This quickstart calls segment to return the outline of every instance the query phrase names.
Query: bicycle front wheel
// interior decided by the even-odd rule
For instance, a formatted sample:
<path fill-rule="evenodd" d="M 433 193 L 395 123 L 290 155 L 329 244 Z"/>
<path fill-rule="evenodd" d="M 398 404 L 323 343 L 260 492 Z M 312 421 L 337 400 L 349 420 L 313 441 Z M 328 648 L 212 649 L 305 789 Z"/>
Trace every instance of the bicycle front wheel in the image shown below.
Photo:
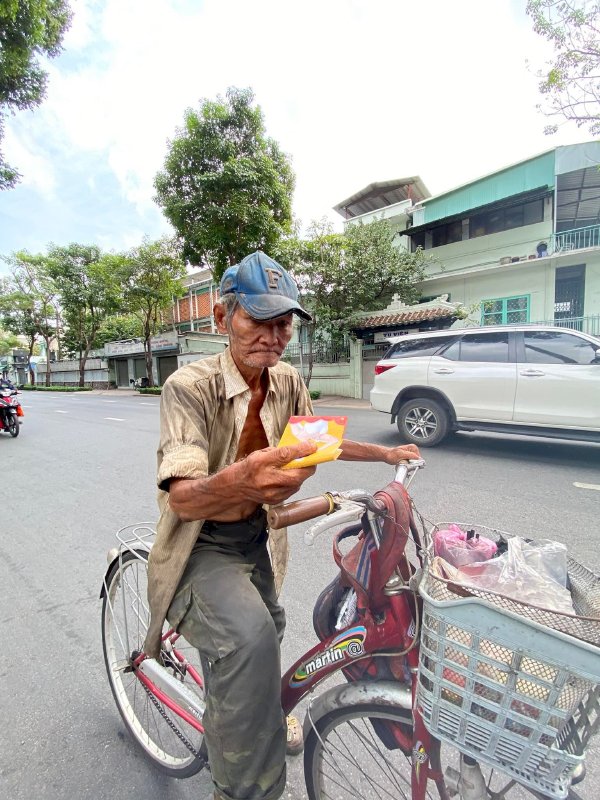
<path fill-rule="evenodd" d="M 412 734 L 412 715 L 410 710 L 397 707 L 384 707 L 374 704 L 366 704 L 335 709 L 319 719 L 306 738 L 304 764 L 305 778 L 309 800 L 349 800 L 353 798 L 364 800 L 411 800 L 411 767 L 412 755 L 396 747 L 390 729 L 390 724 L 399 725 L 410 741 Z M 436 791 L 436 784 L 430 783 L 427 797 L 433 799 L 443 796 Z"/>
<path fill-rule="evenodd" d="M 390 732 L 390 724 L 399 726 L 410 742 L 412 738 L 413 719 L 410 709 L 372 704 L 337 707 L 317 720 L 305 739 L 304 771 L 308 800 L 412 800 L 411 780 L 412 752 L 405 752 L 399 748 Z M 482 773 L 489 798 L 496 800 L 549 800 L 546 796 L 518 784 L 499 771 L 483 766 Z M 432 749 L 430 766 L 441 775 L 445 774 L 448 767 L 458 771 L 460 754 L 452 747 L 442 745 Z M 428 781 L 426 796 L 427 800 L 448 800 L 457 793 L 451 791 L 441 776 L 438 782 Z M 577 792 L 571 789 L 566 800 L 584 800 Z"/>
<path fill-rule="evenodd" d="M 132 668 L 133 661 L 142 650 L 149 621 L 149 610 L 147 602 L 147 554 L 140 552 L 136 554 L 128 551 L 123 555 L 121 567 L 118 561 L 114 564 L 107 578 L 102 607 L 102 636 L 105 664 L 112 692 L 122 718 L 136 741 L 161 770 L 172 777 L 183 778 L 194 775 L 203 768 L 205 761 L 195 755 L 201 747 L 203 735 L 160 703 L 158 699 L 147 691 Z M 203 698 L 203 692 L 187 670 L 165 648 L 161 654 L 162 662 L 176 678 Z M 198 672 L 202 674 L 199 652 L 179 636 L 175 647 Z"/>

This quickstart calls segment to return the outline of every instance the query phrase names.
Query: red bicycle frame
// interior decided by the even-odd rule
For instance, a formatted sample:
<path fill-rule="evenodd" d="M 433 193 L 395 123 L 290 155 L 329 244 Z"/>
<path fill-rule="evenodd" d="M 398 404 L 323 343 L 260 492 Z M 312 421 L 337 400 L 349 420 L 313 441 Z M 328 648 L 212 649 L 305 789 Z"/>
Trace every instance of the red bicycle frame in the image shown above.
<path fill-rule="evenodd" d="M 439 742 L 431 737 L 424 725 L 422 715 L 416 703 L 416 693 L 419 655 L 418 622 L 414 618 L 411 604 L 412 592 L 402 591 L 387 597 L 385 605 L 375 616 L 368 608 L 356 621 L 317 644 L 294 663 L 282 677 L 281 690 L 281 702 L 284 713 L 288 715 L 309 692 L 333 673 L 361 660 L 370 658 L 382 653 L 388 655 L 404 655 L 410 673 L 412 704 L 413 726 L 411 733 L 406 733 L 406 727 L 390 721 L 389 728 L 400 750 L 411 759 L 412 800 L 425 800 L 428 780 L 433 780 L 437 785 L 441 800 L 449 800 L 441 770 Z M 140 670 L 136 669 L 146 656 L 142 653 L 133 665 L 137 675 L 149 692 L 199 732 L 204 733 L 202 724 L 168 695 Z M 177 649 L 172 647 L 178 638 L 174 630 L 169 630 L 163 637 L 163 642 L 170 642 L 169 657 L 186 670 L 199 687 L 203 687 L 202 678 Z"/>

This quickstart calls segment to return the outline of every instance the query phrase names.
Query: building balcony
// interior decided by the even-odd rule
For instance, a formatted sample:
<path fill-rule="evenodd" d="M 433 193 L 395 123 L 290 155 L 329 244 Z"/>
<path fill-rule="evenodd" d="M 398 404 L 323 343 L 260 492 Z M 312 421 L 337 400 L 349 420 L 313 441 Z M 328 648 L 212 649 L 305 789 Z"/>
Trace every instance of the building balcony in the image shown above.
<path fill-rule="evenodd" d="M 560 254 L 577 250 L 596 248 L 600 247 L 600 225 L 594 225 L 560 232 L 552 235 L 549 250 L 551 254 Z"/>

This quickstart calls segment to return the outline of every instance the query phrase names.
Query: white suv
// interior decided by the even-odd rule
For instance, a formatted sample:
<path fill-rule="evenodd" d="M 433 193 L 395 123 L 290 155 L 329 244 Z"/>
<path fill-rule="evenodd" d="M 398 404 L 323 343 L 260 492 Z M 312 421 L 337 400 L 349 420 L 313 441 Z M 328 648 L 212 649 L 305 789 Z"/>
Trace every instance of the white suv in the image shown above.
<path fill-rule="evenodd" d="M 371 405 L 377 410 L 391 414 L 404 440 L 423 446 L 437 446 L 450 430 L 484 430 L 600 442 L 600 339 L 571 329 L 539 326 L 480 327 L 399 336 L 375 368 L 375 382 L 370 394 Z"/>

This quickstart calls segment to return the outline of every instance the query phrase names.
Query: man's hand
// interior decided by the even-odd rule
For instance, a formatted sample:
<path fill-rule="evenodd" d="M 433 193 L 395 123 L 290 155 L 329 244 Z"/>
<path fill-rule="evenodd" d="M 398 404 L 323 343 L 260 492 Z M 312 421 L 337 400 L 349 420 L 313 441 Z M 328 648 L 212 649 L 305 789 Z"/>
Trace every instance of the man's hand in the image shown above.
<path fill-rule="evenodd" d="M 314 474 L 316 467 L 309 467 L 283 470 L 282 467 L 295 459 L 314 453 L 318 447 L 313 442 L 304 442 L 299 444 L 280 448 L 269 447 L 254 452 L 236 466 L 243 469 L 243 476 L 239 489 L 241 495 L 245 498 L 260 504 L 276 505 L 283 502 L 298 491 L 305 480 Z"/>
<path fill-rule="evenodd" d="M 315 473 L 315 467 L 282 470 L 283 466 L 292 460 L 314 453 L 317 446 L 310 442 L 281 448 L 270 447 L 252 452 L 248 457 L 229 466 L 209 477 L 196 479 L 172 479 L 168 496 L 170 508 L 185 522 L 204 519 L 226 522 L 236 521 L 247 517 L 261 504 L 275 505 L 283 502 L 298 491 L 304 481 Z"/>
<path fill-rule="evenodd" d="M 385 456 L 385 462 L 392 465 L 395 465 L 402 461 L 421 458 L 419 450 L 417 446 L 413 444 L 406 444 L 395 447 L 386 448 L 388 451 Z"/>

